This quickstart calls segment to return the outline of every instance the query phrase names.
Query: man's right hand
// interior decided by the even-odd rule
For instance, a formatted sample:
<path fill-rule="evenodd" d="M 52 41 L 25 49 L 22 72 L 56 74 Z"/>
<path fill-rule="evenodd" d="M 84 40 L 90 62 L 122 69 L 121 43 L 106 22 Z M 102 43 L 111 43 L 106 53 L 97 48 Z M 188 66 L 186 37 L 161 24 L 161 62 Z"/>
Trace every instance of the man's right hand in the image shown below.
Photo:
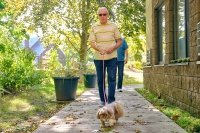
<path fill-rule="evenodd" d="M 106 51 L 99 51 L 101 55 L 105 55 L 106 53 Z"/>

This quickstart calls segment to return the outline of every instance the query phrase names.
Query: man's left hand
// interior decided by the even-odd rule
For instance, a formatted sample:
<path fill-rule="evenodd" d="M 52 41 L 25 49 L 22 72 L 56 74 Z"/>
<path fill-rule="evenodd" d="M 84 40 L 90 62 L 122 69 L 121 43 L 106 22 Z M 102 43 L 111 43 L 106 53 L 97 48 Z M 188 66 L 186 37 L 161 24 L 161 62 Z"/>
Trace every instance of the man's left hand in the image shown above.
<path fill-rule="evenodd" d="M 106 50 L 106 54 L 111 54 L 115 49 L 112 47 Z"/>
<path fill-rule="evenodd" d="M 127 64 L 128 61 L 126 60 L 125 59 L 124 64 Z"/>

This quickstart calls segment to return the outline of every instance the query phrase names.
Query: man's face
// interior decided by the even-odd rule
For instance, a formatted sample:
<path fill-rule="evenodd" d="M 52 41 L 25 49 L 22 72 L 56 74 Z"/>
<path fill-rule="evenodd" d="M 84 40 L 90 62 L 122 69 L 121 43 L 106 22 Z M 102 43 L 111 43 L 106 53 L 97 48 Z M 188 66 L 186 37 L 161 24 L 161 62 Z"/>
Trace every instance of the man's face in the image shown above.
<path fill-rule="evenodd" d="M 101 9 L 103 10 L 99 10 L 98 15 L 99 19 L 101 24 L 106 24 L 107 22 L 108 16 L 109 16 L 107 12 L 108 11 Z"/>

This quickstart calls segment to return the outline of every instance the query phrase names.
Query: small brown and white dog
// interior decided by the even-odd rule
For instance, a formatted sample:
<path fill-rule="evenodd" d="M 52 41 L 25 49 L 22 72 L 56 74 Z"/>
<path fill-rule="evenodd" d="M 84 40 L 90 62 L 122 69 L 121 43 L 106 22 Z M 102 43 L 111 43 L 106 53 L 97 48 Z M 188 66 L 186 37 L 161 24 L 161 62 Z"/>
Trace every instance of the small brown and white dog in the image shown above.
<path fill-rule="evenodd" d="M 101 127 L 105 127 L 105 122 L 107 121 L 109 122 L 109 126 L 111 127 L 115 125 L 114 124 L 118 121 L 118 118 L 122 117 L 124 115 L 124 111 L 122 106 L 121 104 L 117 102 L 113 102 L 113 103 L 108 104 L 104 106 L 97 111 L 96 116 L 99 120 L 100 118 L 101 123 Z"/>

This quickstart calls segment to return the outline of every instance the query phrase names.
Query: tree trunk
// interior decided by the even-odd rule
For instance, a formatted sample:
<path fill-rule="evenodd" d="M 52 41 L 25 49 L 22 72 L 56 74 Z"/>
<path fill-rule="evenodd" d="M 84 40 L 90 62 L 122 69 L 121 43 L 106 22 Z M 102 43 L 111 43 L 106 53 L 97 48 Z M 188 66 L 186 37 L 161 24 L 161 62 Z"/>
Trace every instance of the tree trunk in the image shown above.
<path fill-rule="evenodd" d="M 82 0 L 82 14 L 81 12 L 82 18 L 82 27 L 81 40 L 81 44 L 79 52 L 80 61 L 85 67 L 86 63 L 87 49 L 88 49 L 87 46 L 88 33 L 89 25 L 89 20 L 88 20 L 89 18 L 87 13 L 86 12 L 86 6 L 89 10 L 90 5 L 90 1 L 87 0 L 87 2 L 84 0 Z"/>

